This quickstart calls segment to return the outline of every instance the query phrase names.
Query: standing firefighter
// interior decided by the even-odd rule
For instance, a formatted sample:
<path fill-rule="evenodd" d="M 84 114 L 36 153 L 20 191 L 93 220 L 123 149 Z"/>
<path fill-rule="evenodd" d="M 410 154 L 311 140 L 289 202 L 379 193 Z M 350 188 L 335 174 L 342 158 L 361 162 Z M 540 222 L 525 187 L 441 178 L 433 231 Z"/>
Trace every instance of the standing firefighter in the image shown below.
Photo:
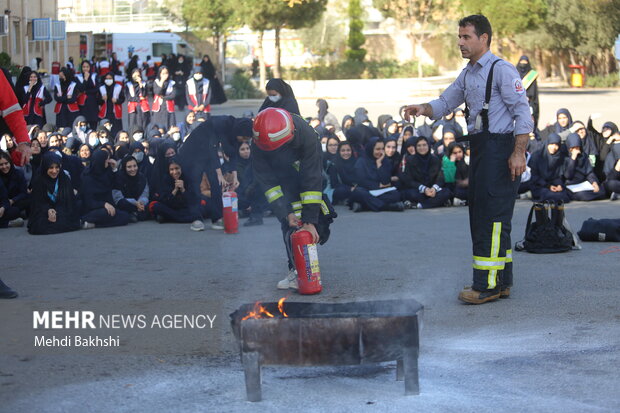
<path fill-rule="evenodd" d="M 287 250 L 289 271 L 287 276 L 277 284 L 279 289 L 298 288 L 297 277 L 292 256 L 290 235 L 299 227 L 312 233 L 314 243 L 324 244 L 330 235 L 329 226 L 336 214 L 322 191 L 323 186 L 321 148 L 317 133 L 300 117 L 280 108 L 267 108 L 258 114 L 253 125 L 254 143 L 252 162 L 255 178 L 264 191 L 273 213 L 281 222 L 284 241 Z"/>
<path fill-rule="evenodd" d="M 427 116 L 437 120 L 465 102 L 471 151 L 469 174 L 469 206 L 470 226 L 473 248 L 473 285 L 460 292 L 459 299 L 468 303 L 479 304 L 509 296 L 512 283 L 512 255 L 510 233 L 514 205 L 521 175 L 525 169 L 526 163 L 525 152 L 529 134 L 534 128 L 521 78 L 514 66 L 498 58 L 489 51 L 492 34 L 491 26 L 487 18 L 481 15 L 473 15 L 462 19 L 459 23 L 459 47 L 463 57 L 470 60 L 467 66 L 439 98 L 429 103 L 407 106 L 407 115 Z"/>

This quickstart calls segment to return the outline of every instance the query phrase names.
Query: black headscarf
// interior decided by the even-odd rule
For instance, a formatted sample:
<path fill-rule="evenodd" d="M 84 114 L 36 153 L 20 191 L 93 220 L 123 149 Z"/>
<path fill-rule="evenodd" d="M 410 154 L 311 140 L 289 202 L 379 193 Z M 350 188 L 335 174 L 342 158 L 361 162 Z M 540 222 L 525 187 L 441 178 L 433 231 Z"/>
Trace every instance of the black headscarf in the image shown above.
<path fill-rule="evenodd" d="M 616 164 L 620 158 L 620 143 L 615 143 L 610 145 L 610 151 L 606 157 L 603 169 L 604 173 L 606 176 L 614 169 Z"/>
<path fill-rule="evenodd" d="M 605 122 L 602 127 L 602 129 L 603 129 L 607 128 L 611 130 L 611 135 L 617 134 L 619 130 L 617 125 L 613 122 Z"/>
<path fill-rule="evenodd" d="M 334 160 L 336 167 L 337 172 L 341 182 L 346 185 L 353 186 L 355 179 L 355 167 L 356 159 L 352 152 L 350 159 L 346 160 L 340 156 L 340 149 L 345 145 L 351 146 L 349 142 L 344 141 L 339 144 L 338 152 Z"/>
<path fill-rule="evenodd" d="M 355 110 L 354 115 L 354 120 L 356 125 L 359 125 L 363 123 L 361 122 L 367 121 L 369 120 L 368 116 L 368 112 L 364 107 L 360 107 Z"/>
<path fill-rule="evenodd" d="M 342 124 L 341 126 L 343 131 L 346 133 L 347 130 L 352 127 L 355 126 L 355 122 L 353 117 L 350 115 L 345 115 L 342 120 Z M 345 127 L 345 123 L 350 119 L 354 121 L 352 123 L 349 127 Z"/>
<path fill-rule="evenodd" d="M 393 119 L 392 115 L 387 114 L 383 114 L 378 117 L 377 126 L 376 126 L 378 130 L 382 133 L 384 133 L 384 123 L 386 127 L 388 121 Z"/>
<path fill-rule="evenodd" d="M 64 94 L 67 90 L 69 86 L 74 80 L 74 76 L 72 71 L 65 67 L 64 67 L 60 69 L 60 72 L 64 74 L 65 78 L 65 80 L 64 81 L 60 80 L 61 89 Z"/>
<path fill-rule="evenodd" d="M 521 56 L 518 63 L 516 67 L 519 73 L 521 78 L 523 78 L 528 72 L 532 70 L 532 68 L 529 59 L 526 55 L 522 55 L 524 56 Z M 524 60 L 528 61 L 526 62 L 528 63 L 523 64 L 520 62 Z"/>
<path fill-rule="evenodd" d="M 152 166 L 151 176 L 149 181 L 149 185 L 154 194 L 160 192 L 165 186 L 167 182 L 167 177 L 169 176 L 168 169 L 169 161 L 170 159 L 165 156 L 166 152 L 171 148 L 177 150 L 172 142 L 166 140 L 161 142 L 157 148 L 155 160 Z"/>
<path fill-rule="evenodd" d="M 582 125 L 586 132 L 586 136 L 581 140 L 582 148 L 585 154 L 589 156 L 590 155 L 594 155 L 598 156 L 599 152 L 593 137 L 589 131 L 588 131 L 583 123 L 579 121 L 574 121 L 571 127 L 577 124 Z"/>
<path fill-rule="evenodd" d="M 128 175 L 126 171 L 126 166 L 129 161 L 137 161 L 133 156 L 129 155 L 122 159 L 118 170 L 115 177 L 114 189 L 120 190 L 125 198 L 132 198 L 138 200 L 146 187 L 147 181 L 145 175 L 138 170 L 135 176 Z"/>
<path fill-rule="evenodd" d="M 560 133 L 568 129 L 573 122 L 571 114 L 569 110 L 565 108 L 560 108 L 556 113 L 556 119 L 561 114 L 565 114 L 568 118 L 568 122 L 566 127 L 559 126 L 559 122 L 556 121 L 555 126 L 555 133 L 559 134 Z"/>
<path fill-rule="evenodd" d="M 403 143 L 401 151 L 402 155 L 408 163 L 410 160 L 414 155 L 408 154 L 410 153 L 406 150 L 411 146 L 415 149 L 416 144 L 419 137 L 411 136 L 413 137 L 410 137 Z"/>
<path fill-rule="evenodd" d="M 390 160 L 393 164 L 393 168 L 397 168 L 400 163 L 402 159 L 402 155 L 396 149 L 396 152 L 391 156 L 387 156 L 387 154 L 386 153 L 386 158 Z M 389 138 L 385 140 L 386 147 L 388 142 L 393 141 L 396 145 L 397 141 L 395 138 Z"/>
<path fill-rule="evenodd" d="M 281 99 L 277 102 L 272 102 L 267 96 L 259 109 L 259 112 L 269 107 L 281 108 L 286 110 L 291 113 L 300 115 L 300 112 L 298 104 L 291 86 L 279 78 L 269 79 L 266 85 L 266 90 L 273 90 L 277 92 L 281 95 Z"/>
<path fill-rule="evenodd" d="M 548 182 L 556 178 L 561 174 L 560 170 L 563 166 L 564 156 L 559 148 L 554 154 L 550 154 L 546 146 L 541 151 L 536 153 L 531 160 L 532 163 L 538 163 L 537 168 L 540 172 L 541 178 Z M 559 146 L 561 143 L 561 139 L 559 135 L 555 133 L 551 133 L 548 137 L 546 145 L 555 144 Z"/>
<path fill-rule="evenodd" d="M 209 56 L 207 55 L 206 54 L 200 64 L 202 75 L 210 81 L 214 79 L 216 73 L 215 68 Z M 209 59 L 206 62 L 204 59 L 205 56 Z"/>
<path fill-rule="evenodd" d="M 418 165 L 418 169 L 425 174 L 428 174 L 431 160 L 431 154 L 430 145 L 426 154 L 422 155 L 417 150 L 417 143 L 421 141 L 426 141 L 428 145 L 428 142 L 425 137 L 415 137 L 414 147 L 416 147 L 416 152 L 414 156 L 413 154 L 412 162 L 414 162 Z"/>
<path fill-rule="evenodd" d="M 317 99 L 316 104 L 318 108 L 318 118 L 323 125 L 325 122 L 325 116 L 327 115 L 328 111 L 328 105 L 325 99 Z"/>
<path fill-rule="evenodd" d="M 64 171 L 62 167 L 62 158 L 53 152 L 46 152 L 41 159 L 41 165 L 38 176 L 33 177 L 32 191 L 33 197 L 46 196 L 49 200 L 55 204 L 73 205 L 74 196 L 72 184 L 70 179 Z M 50 167 L 55 164 L 59 165 L 60 170 L 56 179 L 50 178 L 47 172 Z"/>
<path fill-rule="evenodd" d="M 25 96 L 24 87 L 29 84 L 29 79 L 32 69 L 28 66 L 24 66 L 21 71 L 16 81 L 14 89 L 15 94 L 18 99 L 19 103 L 23 105 L 25 104 Z M 38 75 L 39 81 L 41 76 Z"/>

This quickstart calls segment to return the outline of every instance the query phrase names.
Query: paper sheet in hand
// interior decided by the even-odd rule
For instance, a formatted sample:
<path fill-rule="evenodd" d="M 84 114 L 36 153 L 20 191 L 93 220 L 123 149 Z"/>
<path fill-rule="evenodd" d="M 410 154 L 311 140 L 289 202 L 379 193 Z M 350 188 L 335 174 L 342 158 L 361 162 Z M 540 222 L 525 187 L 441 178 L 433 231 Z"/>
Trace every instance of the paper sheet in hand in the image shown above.
<path fill-rule="evenodd" d="M 567 185 L 567 188 L 574 193 L 585 191 L 593 191 L 594 189 L 593 185 L 588 181 L 584 181 L 584 182 L 577 184 L 571 185 Z"/>
<path fill-rule="evenodd" d="M 387 187 L 389 188 L 385 188 L 374 190 L 370 190 L 369 193 L 374 196 L 376 197 L 396 189 L 395 187 Z"/>

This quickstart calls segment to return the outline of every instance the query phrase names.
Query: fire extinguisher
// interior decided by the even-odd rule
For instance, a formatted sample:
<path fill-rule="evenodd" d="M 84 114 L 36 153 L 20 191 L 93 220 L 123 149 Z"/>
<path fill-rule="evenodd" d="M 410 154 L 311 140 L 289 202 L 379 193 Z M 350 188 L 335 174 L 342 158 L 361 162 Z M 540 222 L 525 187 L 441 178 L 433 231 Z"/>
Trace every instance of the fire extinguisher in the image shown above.
<path fill-rule="evenodd" d="M 309 231 L 303 230 L 298 230 L 291 235 L 291 240 L 294 257 L 294 261 L 298 276 L 298 293 L 307 295 L 320 293 L 322 289 L 317 249 L 317 245 L 313 241 L 312 235 Z"/>
<path fill-rule="evenodd" d="M 227 191 L 222 194 L 223 206 L 223 215 L 224 227 L 225 233 L 232 234 L 238 233 L 238 201 L 237 194 L 233 191 Z"/>

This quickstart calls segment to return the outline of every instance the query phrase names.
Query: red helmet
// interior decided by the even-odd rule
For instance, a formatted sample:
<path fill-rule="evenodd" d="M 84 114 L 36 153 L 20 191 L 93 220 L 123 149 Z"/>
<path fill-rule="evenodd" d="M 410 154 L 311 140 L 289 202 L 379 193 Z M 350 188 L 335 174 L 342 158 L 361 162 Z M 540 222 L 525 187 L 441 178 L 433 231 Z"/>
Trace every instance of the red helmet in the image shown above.
<path fill-rule="evenodd" d="M 291 140 L 295 130 L 292 116 L 288 111 L 278 108 L 266 108 L 257 115 L 254 121 L 253 130 L 253 135 L 254 143 L 261 149 L 267 151 L 275 150 Z"/>

